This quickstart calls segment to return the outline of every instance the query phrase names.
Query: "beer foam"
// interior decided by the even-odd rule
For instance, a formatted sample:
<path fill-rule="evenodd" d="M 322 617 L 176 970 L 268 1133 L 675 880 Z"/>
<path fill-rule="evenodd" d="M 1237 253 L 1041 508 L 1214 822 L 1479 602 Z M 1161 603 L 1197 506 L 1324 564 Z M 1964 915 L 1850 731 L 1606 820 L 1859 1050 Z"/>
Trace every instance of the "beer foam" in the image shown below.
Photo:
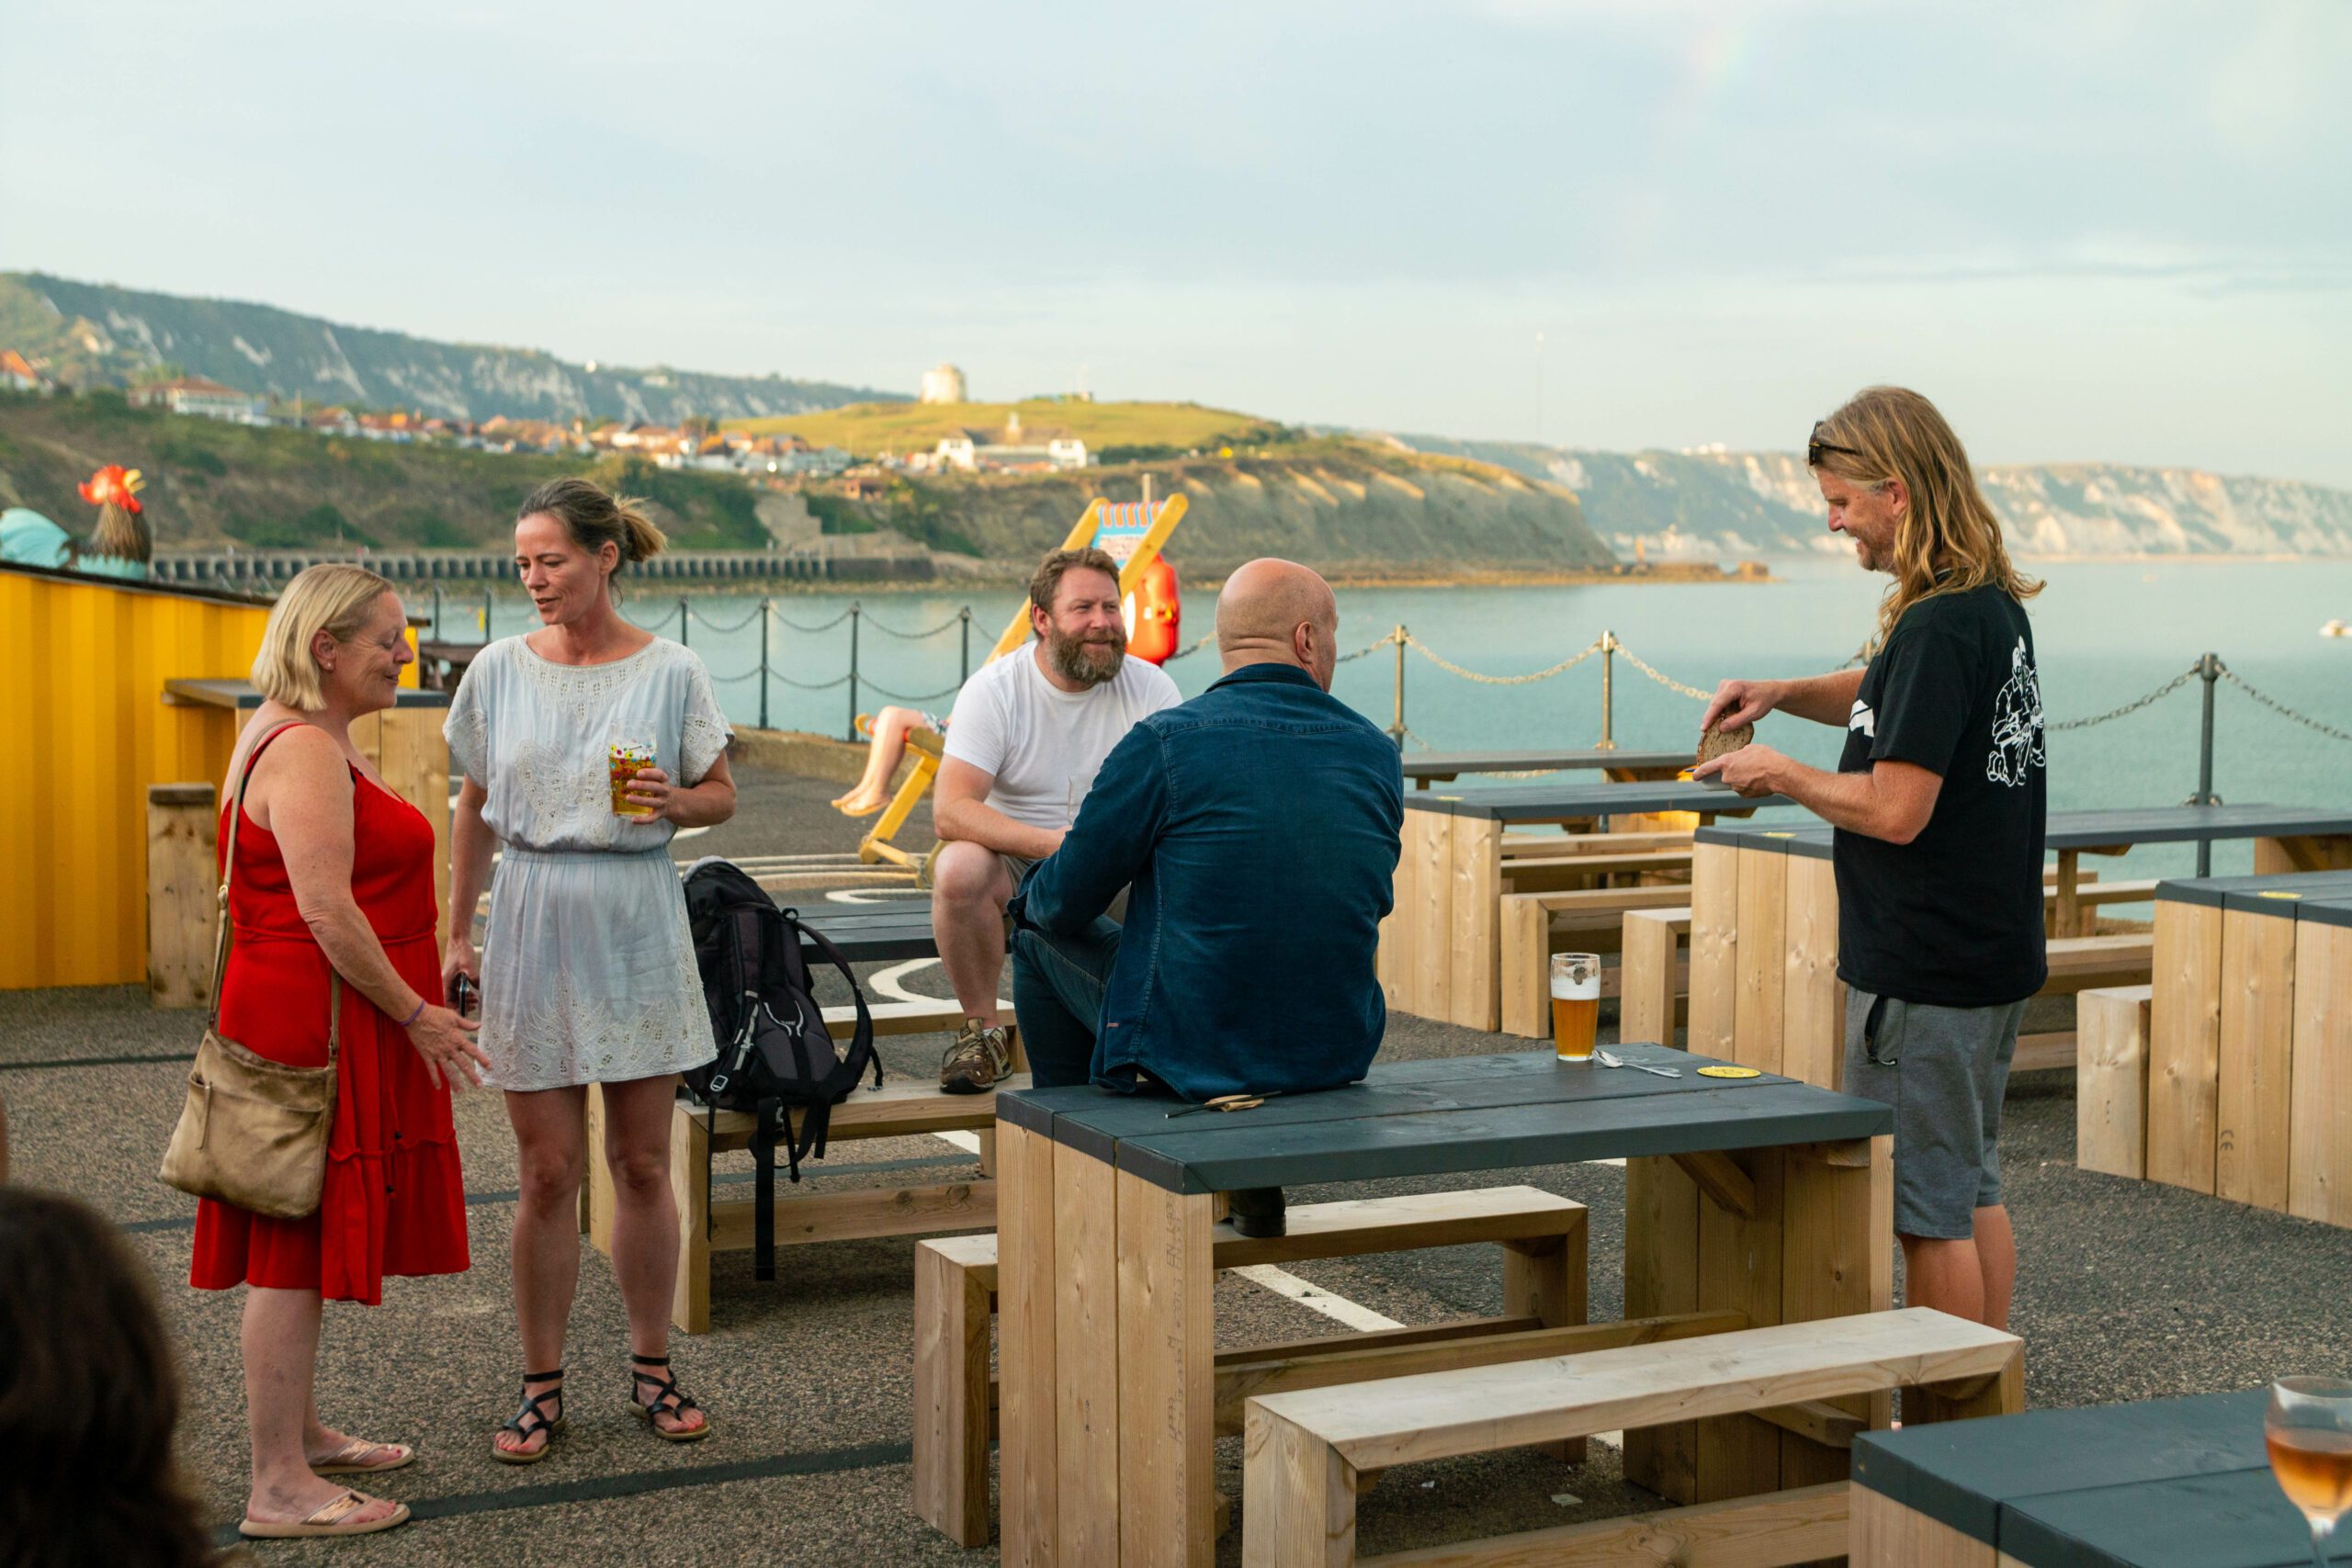
<path fill-rule="evenodd" d="M 1561 976 L 1553 976 L 1550 984 L 1550 994 L 1553 998 L 1563 1000 L 1599 1000 L 1600 994 L 1600 976 L 1596 973 L 1590 976 L 1581 980 Z"/>

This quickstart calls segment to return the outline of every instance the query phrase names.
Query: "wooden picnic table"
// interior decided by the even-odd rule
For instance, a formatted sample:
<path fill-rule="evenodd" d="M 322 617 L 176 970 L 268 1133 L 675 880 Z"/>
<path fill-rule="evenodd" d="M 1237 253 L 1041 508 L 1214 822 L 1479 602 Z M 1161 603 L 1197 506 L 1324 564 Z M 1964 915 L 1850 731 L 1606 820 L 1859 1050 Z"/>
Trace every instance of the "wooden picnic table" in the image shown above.
<path fill-rule="evenodd" d="M 1785 827 L 1752 825 L 1704 827 L 1695 834 L 1692 877 L 1689 1044 L 1692 1050 L 1729 1055 L 1736 1045 L 1747 1064 L 1832 1087 L 1842 1072 L 1845 987 L 1837 977 L 1838 903 L 1832 863 L 1832 829 L 1822 823 Z M 2087 853 L 2120 853 L 2136 845 L 2252 838 L 2258 870 L 2278 872 L 2352 863 L 2352 813 L 2313 807 L 2248 805 L 2055 812 L 2046 819 L 2046 847 L 2056 854 L 2056 923 L 2062 934 L 2076 931 L 2083 898 L 2078 856 Z M 2102 944 L 2117 949 L 2115 968 L 2144 981 L 2146 957 L 2129 938 L 2070 938 L 2066 987 L 2107 984 L 2098 968 Z M 2048 1040 L 2048 1066 L 2075 1059 L 2071 1034 Z M 2166 962 L 2160 945 L 2154 961 L 2160 972 Z"/>
<path fill-rule="evenodd" d="M 1852 1568 L 2311 1568 L 2309 1528 L 2280 1490 L 2267 1464 L 2262 1434 L 2267 1390 L 2018 1414 L 1863 1435 L 1853 1447 Z"/>
<path fill-rule="evenodd" d="M 1631 750 L 1616 749 L 1586 748 L 1578 749 L 1408 753 L 1401 758 L 1403 774 L 1419 790 L 1427 790 L 1431 784 L 1451 782 L 1466 773 L 1537 773 L 1576 770 L 1599 770 L 1613 782 L 1669 780 L 1696 762 L 1692 750 Z"/>
<path fill-rule="evenodd" d="M 1500 1025 L 1501 908 L 1506 877 L 1503 840 L 1510 826 L 1533 824 L 1609 825 L 1621 829 L 1689 825 L 1789 802 L 1777 796 L 1748 800 L 1724 788 L 1670 780 L 1652 783 L 1564 784 L 1557 781 L 1442 794 L 1415 793 L 1407 795 L 1401 853 L 1394 885 L 1394 913 L 1382 924 L 1379 974 L 1391 1008 L 1491 1032 Z"/>
<path fill-rule="evenodd" d="M 1625 1302 L 1628 1317 L 1719 1311 L 1753 1325 L 1811 1321 L 1892 1305 L 1890 1110 L 1770 1075 L 1740 1081 L 1698 1077 L 1692 1058 L 1657 1047 L 1632 1047 L 1628 1056 L 1684 1069 L 1678 1078 L 1558 1062 L 1547 1052 L 1379 1064 L 1355 1087 L 1272 1100 L 1250 1111 L 1169 1118 L 1175 1102 L 1080 1087 L 998 1095 L 1002 1561 L 1009 1564 L 1208 1563 L 1214 1560 L 1212 1227 L 1217 1193 L 1238 1189 L 1415 1178 L 1606 1158 L 1626 1160 Z M 1745 1415 L 1627 1433 L 1626 1475 L 1678 1502 L 1696 1502 L 1843 1479 L 1845 1450 Z M 1885 1425 L 1885 1399 L 1861 1396 L 1851 1413 L 1859 1424 Z M 1419 1354 L 1443 1357 L 1447 1330 L 1423 1331 Z"/>
<path fill-rule="evenodd" d="M 2156 1180 L 2325 1223 L 2352 1226 L 2352 870 L 2263 876 L 2187 879 L 2160 883 L 2155 893 L 2155 951 L 2145 1038 L 2105 1054 L 2098 1092 L 2125 1109 L 2143 1107 L 2144 1145 L 2095 1153 L 2090 1167 Z"/>

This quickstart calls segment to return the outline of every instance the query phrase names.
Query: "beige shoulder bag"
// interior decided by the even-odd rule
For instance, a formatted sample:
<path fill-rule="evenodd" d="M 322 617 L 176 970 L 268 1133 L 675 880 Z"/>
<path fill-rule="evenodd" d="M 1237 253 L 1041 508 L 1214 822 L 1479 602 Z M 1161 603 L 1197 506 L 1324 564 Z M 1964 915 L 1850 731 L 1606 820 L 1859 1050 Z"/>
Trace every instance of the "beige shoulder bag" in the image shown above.
<path fill-rule="evenodd" d="M 296 1067 L 266 1058 L 223 1035 L 219 1029 L 220 990 L 232 938 L 229 895 L 245 788 L 262 748 L 293 724 L 289 722 L 256 744 L 238 783 L 218 900 L 220 916 L 212 984 L 212 1014 L 191 1071 L 183 1109 L 158 1174 L 164 1183 L 192 1195 L 221 1201 L 280 1220 L 307 1217 L 319 1208 L 336 1095 L 341 976 L 331 969 L 328 1060 L 323 1067 Z"/>

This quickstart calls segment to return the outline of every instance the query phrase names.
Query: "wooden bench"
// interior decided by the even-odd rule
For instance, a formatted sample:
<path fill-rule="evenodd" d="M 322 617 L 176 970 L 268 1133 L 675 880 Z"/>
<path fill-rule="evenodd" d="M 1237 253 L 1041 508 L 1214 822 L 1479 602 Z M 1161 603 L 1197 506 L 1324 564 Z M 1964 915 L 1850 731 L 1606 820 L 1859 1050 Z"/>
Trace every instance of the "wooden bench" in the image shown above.
<path fill-rule="evenodd" d="M 1584 1323 L 1588 1217 L 1584 1205 L 1534 1188 L 1519 1187 L 1294 1206 L 1283 1237 L 1245 1238 L 1225 1223 L 1212 1227 L 1212 1259 L 1218 1269 L 1485 1243 L 1502 1248 L 1504 1314 L 1498 1317 L 1227 1349 L 1216 1353 L 1216 1427 L 1222 1434 L 1238 1434 L 1245 1398 L 1280 1389 L 1321 1386 L 1419 1368 L 1414 1359 L 1436 1357 L 1430 1365 L 1466 1364 L 1476 1358 L 1513 1359 L 1543 1353 L 1544 1336 Z M 989 1324 L 996 1309 L 998 1239 L 993 1233 L 921 1242 L 916 1247 L 913 1490 L 916 1515 L 965 1547 L 989 1540 L 988 1450 L 999 1401 L 999 1384 L 989 1369 Z"/>
<path fill-rule="evenodd" d="M 1821 1402 L 1901 1388 L 1924 1391 L 1905 1397 L 1906 1428 L 1922 1421 L 2013 1412 L 2023 1406 L 2023 1345 L 2016 1337 L 1919 1307 L 1723 1333 L 1685 1344 L 1649 1344 L 1250 1398 L 1246 1413 L 1243 1562 L 1252 1568 L 1333 1568 L 1356 1563 L 1355 1518 L 1359 1477 L 1363 1472 L 1696 1418 L 1772 1412 L 1770 1420 L 1802 1423 Z M 1512 1535 L 1369 1562 L 1500 1565 L 1713 1562 L 1761 1568 L 1834 1558 L 1847 1550 L 1849 1483 L 1835 1481 L 1621 1518 Z"/>
<path fill-rule="evenodd" d="M 2085 989 L 2076 996 L 2077 1168 L 2145 1179 L 2149 1049 L 2154 985 Z"/>
<path fill-rule="evenodd" d="M 1531 1038 L 1549 1034 L 1548 987 L 1549 960 L 1555 951 L 1613 952 L 1621 941 L 1622 921 L 1629 911 L 1689 907 L 1692 897 L 1688 885 L 1589 888 L 1553 892 L 1512 892 L 1501 898 L 1500 975 L 1501 1032 Z M 1622 987 L 1617 971 L 1604 970 L 1603 997 L 1620 995 Z"/>
<path fill-rule="evenodd" d="M 1688 954 L 1680 950 L 1691 931 L 1692 910 L 1687 906 L 1627 911 L 1622 919 L 1621 943 L 1619 1039 L 1621 1043 L 1648 1042 L 1675 1045 L 1678 1011 L 1684 1008 L 1688 987 Z"/>
<path fill-rule="evenodd" d="M 995 1093 L 950 1096 L 927 1078 L 862 1089 L 832 1109 L 828 1143 L 964 1131 L 978 1137 L 981 1177 L 979 1180 L 777 1196 L 775 1236 L 779 1245 L 993 1228 Z M 683 1241 L 672 1321 L 684 1332 L 706 1333 L 709 1326 L 709 1270 L 712 1253 L 749 1249 L 753 1246 L 753 1198 L 712 1201 L 709 1163 L 714 1153 L 748 1147 L 756 1119 L 745 1112 L 709 1112 L 682 1096 L 673 1112 L 670 1168 Z M 610 1254 L 613 1193 L 609 1168 L 603 1159 L 602 1092 L 592 1085 L 587 1097 L 587 1175 L 582 1186 L 582 1227 L 599 1251 Z M 936 1032 L 961 1021 L 961 1006 L 953 1001 L 869 1004 L 876 1036 Z M 825 1020 L 838 1039 L 854 1027 L 853 1008 L 826 1008 Z M 1028 1082 L 1017 1029 L 1008 1031 L 1016 1075 L 1002 1087 L 1025 1087 Z M 824 1174 L 820 1161 L 804 1168 L 804 1176 Z"/>
<path fill-rule="evenodd" d="M 1576 856 L 1647 854 L 1690 851 L 1693 832 L 1686 830 L 1597 834 L 1554 832 L 1504 834 L 1499 843 L 1503 861 L 1556 859 Z"/>

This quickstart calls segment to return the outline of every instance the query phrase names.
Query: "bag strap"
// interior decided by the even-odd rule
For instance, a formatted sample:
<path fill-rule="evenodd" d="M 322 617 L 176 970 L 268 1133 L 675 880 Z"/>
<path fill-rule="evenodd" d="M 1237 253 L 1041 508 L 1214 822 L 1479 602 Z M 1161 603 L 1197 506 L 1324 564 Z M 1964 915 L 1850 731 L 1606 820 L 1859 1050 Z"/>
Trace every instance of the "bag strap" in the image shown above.
<path fill-rule="evenodd" d="M 232 926 L 229 900 L 235 863 L 235 851 L 247 787 L 253 772 L 264 750 L 281 735 L 305 721 L 289 719 L 263 737 L 247 755 L 234 795 L 226 848 L 217 896 L 218 918 L 211 991 L 210 1027 L 217 1032 L 220 1021 L 221 987 L 227 960 L 232 945 Z M 334 1066 L 339 1053 L 341 975 L 330 964 L 330 1029 L 328 1042 L 328 1066 Z"/>
<path fill-rule="evenodd" d="M 870 1051 L 873 1033 L 873 1026 L 868 1004 L 849 964 L 838 947 L 820 931 L 800 921 L 794 911 L 786 910 L 786 923 L 797 936 L 804 936 L 814 943 L 820 954 L 833 964 L 848 984 L 856 1010 L 857 1020 L 851 1045 L 853 1059 L 857 1054 Z M 873 1059 L 876 1089 L 882 1085 L 882 1071 L 879 1058 L 876 1055 Z"/>

